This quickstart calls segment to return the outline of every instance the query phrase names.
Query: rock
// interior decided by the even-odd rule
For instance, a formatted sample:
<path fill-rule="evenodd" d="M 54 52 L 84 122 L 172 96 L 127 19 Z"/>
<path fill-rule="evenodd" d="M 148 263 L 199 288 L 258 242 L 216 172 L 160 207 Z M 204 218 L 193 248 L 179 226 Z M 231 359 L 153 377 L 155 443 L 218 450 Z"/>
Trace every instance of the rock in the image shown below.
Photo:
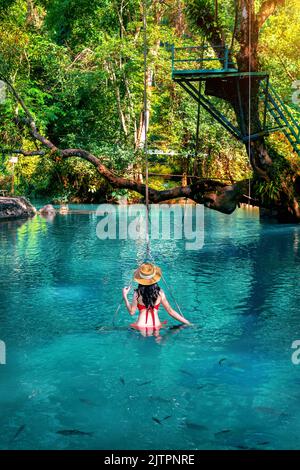
<path fill-rule="evenodd" d="M 69 211 L 69 207 L 66 205 L 62 205 L 59 210 L 59 213 L 62 214 L 67 214 Z"/>
<path fill-rule="evenodd" d="M 56 210 L 55 209 L 51 204 L 48 204 L 44 206 L 39 210 L 39 213 L 42 215 L 54 215 L 56 214 Z"/>
<path fill-rule="evenodd" d="M 264 223 L 273 224 L 299 224 L 299 218 L 293 212 L 289 207 L 283 206 L 280 206 L 272 208 L 260 208 L 260 222 Z"/>
<path fill-rule="evenodd" d="M 35 216 L 37 211 L 25 197 L 0 197 L 0 221 L 9 219 L 28 218 Z"/>

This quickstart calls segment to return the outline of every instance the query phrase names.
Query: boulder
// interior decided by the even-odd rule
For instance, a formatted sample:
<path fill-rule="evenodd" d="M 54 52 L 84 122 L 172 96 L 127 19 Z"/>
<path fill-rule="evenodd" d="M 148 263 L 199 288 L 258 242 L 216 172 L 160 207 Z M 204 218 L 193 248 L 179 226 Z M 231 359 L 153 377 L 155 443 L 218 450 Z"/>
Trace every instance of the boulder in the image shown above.
<path fill-rule="evenodd" d="M 31 204 L 25 197 L 0 197 L 0 221 L 9 219 L 28 218 L 35 216 L 36 210 Z"/>

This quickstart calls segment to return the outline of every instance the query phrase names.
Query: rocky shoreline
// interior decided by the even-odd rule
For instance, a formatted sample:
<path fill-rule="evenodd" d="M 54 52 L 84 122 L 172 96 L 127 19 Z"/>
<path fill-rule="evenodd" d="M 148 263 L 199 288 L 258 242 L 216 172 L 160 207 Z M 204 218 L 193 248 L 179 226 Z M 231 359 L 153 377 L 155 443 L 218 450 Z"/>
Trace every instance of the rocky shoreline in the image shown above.
<path fill-rule="evenodd" d="M 28 200 L 24 197 L 0 197 L 0 221 L 4 220 L 15 219 L 21 219 L 33 217 L 36 215 L 37 211 Z"/>

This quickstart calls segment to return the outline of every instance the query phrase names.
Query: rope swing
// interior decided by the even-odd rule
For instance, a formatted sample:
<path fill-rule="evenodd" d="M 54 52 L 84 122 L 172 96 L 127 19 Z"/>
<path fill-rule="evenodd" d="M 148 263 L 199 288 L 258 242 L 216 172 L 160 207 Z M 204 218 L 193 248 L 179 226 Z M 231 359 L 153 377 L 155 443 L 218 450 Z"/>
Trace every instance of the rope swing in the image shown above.
<path fill-rule="evenodd" d="M 148 116 L 149 116 L 147 91 L 148 79 L 148 48 L 147 25 L 147 0 L 143 0 L 143 51 L 144 73 L 143 109 L 144 133 L 144 146 L 143 150 L 145 158 L 145 164 L 146 168 L 145 175 L 145 194 L 146 216 L 145 226 L 146 230 L 146 253 L 144 262 L 152 261 L 155 264 L 157 264 L 152 254 L 150 241 L 149 230 L 150 210 L 149 193 L 149 170 L 148 147 L 148 127 L 149 121 Z M 184 316 L 171 288 L 168 284 L 163 274 L 161 277 L 180 315 L 184 317 Z M 122 298 L 113 316 L 113 320 L 112 321 L 114 327 L 123 301 L 123 298 Z M 131 288 L 134 281 L 134 276 L 132 272 L 129 288 Z"/>
<path fill-rule="evenodd" d="M 146 167 L 145 176 L 145 192 L 146 214 L 146 260 L 150 255 L 150 248 L 149 225 L 150 212 L 149 195 L 149 171 L 148 148 L 148 99 L 147 92 L 148 70 L 147 64 L 148 52 L 147 24 L 147 0 L 143 0 L 143 47 L 144 69 L 144 105 L 143 109 L 144 131 L 144 151 Z"/>
<path fill-rule="evenodd" d="M 145 176 L 145 192 L 146 214 L 146 256 L 145 261 L 151 260 L 155 264 L 157 264 L 151 252 L 151 248 L 149 232 L 150 209 L 149 196 L 149 170 L 148 147 L 148 126 L 149 122 L 148 115 L 149 115 L 148 108 L 148 98 L 147 94 L 148 76 L 148 48 L 147 25 L 147 0 L 143 0 L 143 33 L 144 45 L 143 49 L 144 61 L 144 111 L 143 109 L 145 134 L 144 143 L 144 150 L 146 167 Z M 181 309 L 176 300 L 171 288 L 168 284 L 162 272 L 162 279 L 172 298 L 180 314 L 183 316 Z"/>

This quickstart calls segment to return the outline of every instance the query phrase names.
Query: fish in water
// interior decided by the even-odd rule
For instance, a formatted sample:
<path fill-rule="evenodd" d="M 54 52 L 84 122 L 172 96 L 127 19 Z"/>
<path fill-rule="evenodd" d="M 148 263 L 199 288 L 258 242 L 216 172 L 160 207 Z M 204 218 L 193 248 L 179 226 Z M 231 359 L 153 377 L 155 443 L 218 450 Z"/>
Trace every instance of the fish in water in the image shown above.
<path fill-rule="evenodd" d="M 195 387 L 197 390 L 201 390 L 205 388 L 211 389 L 216 388 L 216 384 L 210 383 L 206 383 L 204 384 L 200 384 Z"/>
<path fill-rule="evenodd" d="M 243 444 L 239 445 L 236 445 L 235 447 L 242 450 L 254 450 L 254 449 L 249 447 L 245 445 L 241 445 Z"/>
<path fill-rule="evenodd" d="M 180 372 L 191 377 L 195 377 L 193 376 L 195 375 L 183 369 L 180 369 Z"/>
<path fill-rule="evenodd" d="M 205 431 L 209 429 L 206 426 L 191 422 L 186 422 L 185 424 L 187 428 L 194 430 L 201 431 Z"/>
<path fill-rule="evenodd" d="M 95 406 L 95 403 L 94 403 L 88 399 L 82 398 L 79 399 L 81 403 L 91 406 Z"/>
<path fill-rule="evenodd" d="M 137 384 L 138 386 L 142 386 L 147 385 L 153 382 L 150 380 L 148 381 L 147 381 Z"/>
<path fill-rule="evenodd" d="M 206 387 L 206 385 L 204 384 L 199 384 L 201 385 L 197 385 L 196 388 L 198 390 L 200 390 Z"/>
<path fill-rule="evenodd" d="M 274 409 L 274 408 L 262 406 L 258 406 L 253 408 L 255 411 L 266 414 L 276 416 L 286 416 L 286 414 Z"/>
<path fill-rule="evenodd" d="M 163 403 L 168 403 L 172 402 L 172 399 L 169 399 L 158 396 L 151 396 L 150 395 L 149 400 L 154 401 L 160 402 Z"/>
<path fill-rule="evenodd" d="M 158 424 L 162 425 L 160 424 L 163 424 L 160 422 L 162 421 L 155 417 L 152 417 L 152 420 Z"/>
<path fill-rule="evenodd" d="M 224 358 L 220 359 L 219 362 L 218 362 L 220 366 L 225 365 L 227 366 L 225 367 L 229 367 L 232 369 L 240 372 L 244 372 L 245 370 L 245 369 L 241 364 L 233 362 L 228 361 L 228 359 L 227 358 Z"/>
<path fill-rule="evenodd" d="M 55 433 L 65 436 L 91 436 L 94 434 L 91 432 L 85 432 L 78 430 L 60 430 L 62 431 L 58 431 Z"/>
<path fill-rule="evenodd" d="M 155 418 L 157 417 L 152 417 L 152 420 L 156 422 L 158 424 L 162 425 L 162 422 L 172 417 L 172 415 L 167 415 L 167 416 L 161 419 Z"/>
<path fill-rule="evenodd" d="M 25 424 L 24 424 L 20 426 L 16 432 L 12 439 L 13 441 L 18 438 L 21 433 L 25 430 L 26 426 Z"/>
<path fill-rule="evenodd" d="M 172 417 L 172 415 L 168 415 L 161 420 L 164 421 Z"/>
<path fill-rule="evenodd" d="M 220 431 L 214 434 L 216 436 L 221 436 L 229 433 L 232 432 L 231 430 L 227 429 Z"/>
<path fill-rule="evenodd" d="M 120 377 L 120 382 L 123 384 L 121 385 L 125 385 L 125 381 L 123 377 Z"/>

